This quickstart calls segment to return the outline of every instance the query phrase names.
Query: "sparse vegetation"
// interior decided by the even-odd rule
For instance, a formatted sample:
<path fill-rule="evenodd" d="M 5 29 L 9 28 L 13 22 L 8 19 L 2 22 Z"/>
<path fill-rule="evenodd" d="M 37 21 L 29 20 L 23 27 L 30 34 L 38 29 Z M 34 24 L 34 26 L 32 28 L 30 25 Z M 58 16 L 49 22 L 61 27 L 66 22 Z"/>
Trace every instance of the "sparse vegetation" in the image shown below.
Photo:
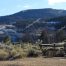
<path fill-rule="evenodd" d="M 6 45 L 11 48 L 11 49 L 3 47 L 0 48 L 0 60 L 5 60 L 9 59 L 7 60 L 20 58 L 29 57 L 35 57 L 39 56 L 40 52 L 41 52 L 39 46 L 33 45 L 29 43 L 27 44 L 22 44 L 24 45 L 18 44 L 15 45 L 11 44 Z M 4 45 L 5 45 L 5 44 L 4 43 Z"/>
<path fill-rule="evenodd" d="M 37 57 L 42 55 L 42 56 L 53 57 L 53 56 L 59 56 L 60 57 L 60 56 L 64 56 L 64 52 L 63 52 L 64 51 L 63 49 L 62 50 L 60 49 L 60 50 L 56 50 L 55 45 L 53 46 L 53 48 L 48 47 L 47 49 L 46 47 L 40 48 L 40 46 L 37 44 L 28 43 L 27 41 L 26 43 L 12 44 L 12 43 L 9 37 L 5 37 L 5 38 L 2 45 L 4 45 L 4 47 L 0 47 L 0 60 L 13 60 L 13 59 L 25 58 L 25 57 Z M 47 32 L 43 32 L 40 37 L 40 40 L 44 41 L 42 43 L 45 42 L 46 43 L 46 42 L 49 42 L 49 40 L 48 40 Z M 44 34 L 46 34 L 45 36 Z M 45 41 L 47 41 L 45 42 Z M 46 38 L 46 39 L 45 38 Z M 57 52 L 57 53 L 56 53 Z"/>
<path fill-rule="evenodd" d="M 41 49 L 39 46 L 39 45 L 29 43 L 25 44 L 27 43 L 21 44 L 17 44 L 13 45 L 12 43 L 8 44 L 5 44 L 4 43 L 5 46 L 0 48 L 0 60 L 10 60 L 22 58 L 29 57 L 37 57 L 43 55 L 41 56 L 49 57 L 58 56 L 59 57 L 64 56 L 64 49 L 57 49 L 53 50 L 55 49 L 48 47 L 49 48 L 45 48 L 45 47 Z M 8 46 L 7 47 L 7 49 L 6 47 L 5 49 L 6 45 Z M 9 50 L 9 48 L 10 48 L 10 49 Z"/>

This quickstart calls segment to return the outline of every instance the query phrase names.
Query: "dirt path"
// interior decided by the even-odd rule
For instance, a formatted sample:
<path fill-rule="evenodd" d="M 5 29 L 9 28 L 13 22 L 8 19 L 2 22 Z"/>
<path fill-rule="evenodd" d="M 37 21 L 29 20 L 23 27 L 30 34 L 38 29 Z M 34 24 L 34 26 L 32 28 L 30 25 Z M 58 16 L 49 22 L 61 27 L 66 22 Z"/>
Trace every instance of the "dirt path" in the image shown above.
<path fill-rule="evenodd" d="M 66 66 L 66 59 L 56 58 L 24 58 L 26 59 L 22 59 L 13 61 L 0 61 L 0 66 Z"/>

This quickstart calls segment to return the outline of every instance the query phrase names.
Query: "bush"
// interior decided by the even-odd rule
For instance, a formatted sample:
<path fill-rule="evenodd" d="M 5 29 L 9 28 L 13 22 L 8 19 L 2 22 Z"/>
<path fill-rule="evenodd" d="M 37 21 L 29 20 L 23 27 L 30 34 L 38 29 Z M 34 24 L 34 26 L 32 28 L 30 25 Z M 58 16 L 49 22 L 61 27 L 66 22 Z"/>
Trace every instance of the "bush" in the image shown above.
<path fill-rule="evenodd" d="M 65 53 L 63 49 L 58 49 L 56 53 L 56 57 L 64 57 L 64 53 Z"/>
<path fill-rule="evenodd" d="M 31 48 L 28 52 L 27 56 L 30 57 L 38 57 L 38 52 L 36 50 L 32 49 Z"/>
<path fill-rule="evenodd" d="M 43 49 L 42 51 L 42 55 L 45 56 L 46 56 L 47 50 L 48 49 Z"/>
<path fill-rule="evenodd" d="M 14 48 L 13 50 L 9 52 L 9 58 L 14 57 L 17 53 L 17 52 Z"/>
<path fill-rule="evenodd" d="M 20 46 L 16 45 L 15 45 L 13 49 L 16 51 L 16 54 L 19 54 L 19 58 L 22 58 L 27 56 L 27 53 L 23 50 L 25 49 Z"/>
<path fill-rule="evenodd" d="M 42 55 L 47 57 L 51 57 L 55 56 L 56 50 L 55 50 L 52 48 L 46 48 L 48 49 L 43 49 L 42 51 Z"/>
<path fill-rule="evenodd" d="M 0 49 L 0 60 L 6 60 L 8 58 L 9 54 L 9 53 L 2 49 Z"/>
<path fill-rule="evenodd" d="M 23 48 L 24 47 L 23 49 L 25 53 L 26 51 L 27 57 L 38 57 L 39 56 L 41 52 L 39 46 L 30 44 L 24 44 Z"/>

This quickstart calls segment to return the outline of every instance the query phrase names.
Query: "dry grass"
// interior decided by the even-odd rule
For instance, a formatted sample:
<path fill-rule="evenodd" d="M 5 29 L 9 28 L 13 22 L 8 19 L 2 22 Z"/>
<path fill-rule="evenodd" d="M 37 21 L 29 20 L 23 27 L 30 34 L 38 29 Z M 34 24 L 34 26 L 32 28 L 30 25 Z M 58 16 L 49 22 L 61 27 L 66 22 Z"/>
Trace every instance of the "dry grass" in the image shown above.
<path fill-rule="evenodd" d="M 56 58 L 44 58 L 38 57 L 40 58 L 26 58 L 18 60 L 12 61 L 0 61 L 0 66 L 66 66 L 66 59 Z"/>

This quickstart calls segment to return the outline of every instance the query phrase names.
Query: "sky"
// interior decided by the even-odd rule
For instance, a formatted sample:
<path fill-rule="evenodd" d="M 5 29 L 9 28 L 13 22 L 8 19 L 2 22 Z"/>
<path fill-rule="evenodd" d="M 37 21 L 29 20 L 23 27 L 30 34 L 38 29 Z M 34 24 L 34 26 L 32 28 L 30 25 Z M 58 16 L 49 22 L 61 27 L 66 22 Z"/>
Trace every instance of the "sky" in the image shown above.
<path fill-rule="evenodd" d="M 0 0 L 0 16 L 3 16 L 13 14 L 23 10 L 32 9 L 36 9 L 49 8 L 58 9 L 62 9 L 66 10 L 66 0 Z"/>

